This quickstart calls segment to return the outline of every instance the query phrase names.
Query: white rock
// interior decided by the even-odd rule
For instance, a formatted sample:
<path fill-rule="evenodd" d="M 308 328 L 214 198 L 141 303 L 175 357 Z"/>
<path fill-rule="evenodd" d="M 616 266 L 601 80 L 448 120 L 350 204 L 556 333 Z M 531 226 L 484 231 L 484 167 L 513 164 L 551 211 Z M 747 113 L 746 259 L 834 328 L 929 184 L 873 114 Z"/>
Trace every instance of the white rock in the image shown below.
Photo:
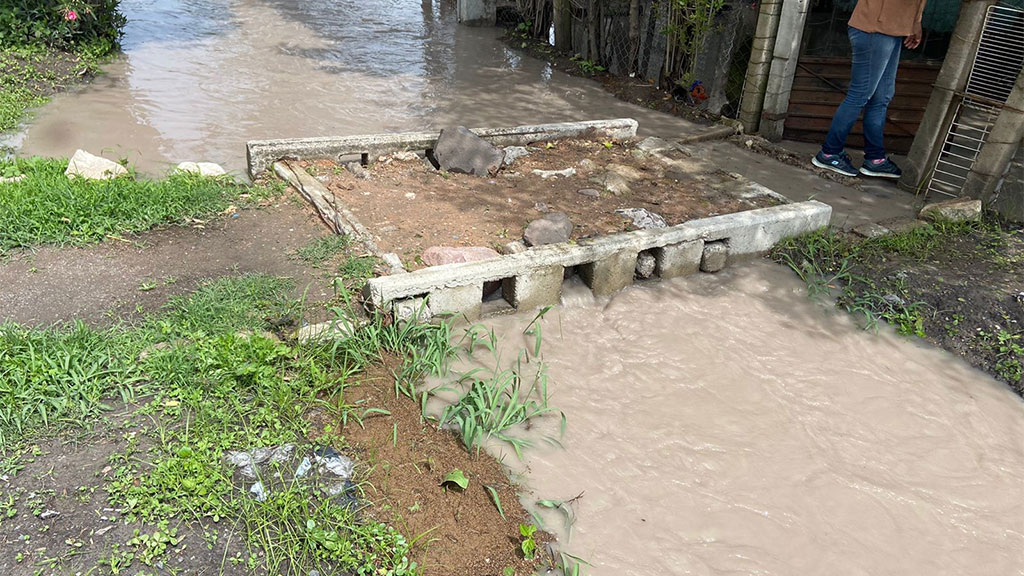
<path fill-rule="evenodd" d="M 542 179 L 546 179 L 556 177 L 568 177 L 576 175 L 576 171 L 574 167 L 561 170 L 540 170 L 536 169 L 532 171 L 533 175 L 539 175 Z"/>
<path fill-rule="evenodd" d="M 215 177 L 225 175 L 226 171 L 219 165 L 215 163 L 203 162 L 182 162 L 177 167 L 178 171 L 191 173 L 206 177 Z"/>
<path fill-rule="evenodd" d="M 0 177 L 0 184 L 9 183 L 15 183 L 20 181 L 26 178 L 25 174 L 9 177 Z"/>
<path fill-rule="evenodd" d="M 129 173 L 125 167 L 113 161 L 93 155 L 81 149 L 75 151 L 64 174 L 70 179 L 81 178 L 99 180 L 112 179 Z"/>
<path fill-rule="evenodd" d="M 420 157 L 414 152 L 410 151 L 400 151 L 392 154 L 392 158 L 397 161 L 419 161 Z"/>

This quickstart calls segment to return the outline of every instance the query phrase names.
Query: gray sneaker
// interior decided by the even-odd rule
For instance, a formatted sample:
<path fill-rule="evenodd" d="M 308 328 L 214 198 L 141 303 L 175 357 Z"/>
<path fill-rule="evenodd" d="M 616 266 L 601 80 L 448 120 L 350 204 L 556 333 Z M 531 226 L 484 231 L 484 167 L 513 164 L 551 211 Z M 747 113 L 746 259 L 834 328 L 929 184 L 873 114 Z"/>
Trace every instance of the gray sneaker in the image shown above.
<path fill-rule="evenodd" d="M 868 176 L 895 179 L 900 178 L 902 173 L 899 167 L 888 158 L 886 158 L 877 163 L 872 161 L 866 160 L 860 169 L 860 173 Z"/>
<path fill-rule="evenodd" d="M 846 153 L 835 154 L 829 155 L 820 150 L 812 159 L 812 164 L 820 168 L 826 169 L 850 177 L 856 177 L 858 173 L 857 169 L 854 167 L 850 158 Z"/>

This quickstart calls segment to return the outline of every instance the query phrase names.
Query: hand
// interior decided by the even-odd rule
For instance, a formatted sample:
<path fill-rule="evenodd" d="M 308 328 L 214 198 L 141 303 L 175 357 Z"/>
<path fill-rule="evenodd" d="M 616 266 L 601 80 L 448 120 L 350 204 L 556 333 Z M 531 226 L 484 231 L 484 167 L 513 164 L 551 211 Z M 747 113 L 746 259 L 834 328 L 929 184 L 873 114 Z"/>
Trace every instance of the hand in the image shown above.
<path fill-rule="evenodd" d="M 904 39 L 904 46 L 909 49 L 916 49 L 920 44 L 922 39 L 923 33 L 921 23 L 915 23 L 913 32 Z"/>

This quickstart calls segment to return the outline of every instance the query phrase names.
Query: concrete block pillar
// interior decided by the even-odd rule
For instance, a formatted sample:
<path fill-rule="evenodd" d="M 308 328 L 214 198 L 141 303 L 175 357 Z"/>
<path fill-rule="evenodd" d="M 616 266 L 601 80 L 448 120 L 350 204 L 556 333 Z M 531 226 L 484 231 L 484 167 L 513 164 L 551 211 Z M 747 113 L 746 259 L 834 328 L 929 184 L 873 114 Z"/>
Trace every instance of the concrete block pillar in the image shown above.
<path fill-rule="evenodd" d="M 534 269 L 514 278 L 503 280 L 502 285 L 503 298 L 519 311 L 533 310 L 548 305 L 555 305 L 559 303 L 564 274 L 564 266 L 549 266 Z"/>
<path fill-rule="evenodd" d="M 898 184 L 901 189 L 917 193 L 925 189 L 931 176 L 931 171 L 944 143 L 955 109 L 957 93 L 963 91 L 966 86 L 979 42 L 988 8 L 999 0 L 975 0 L 961 3 L 959 17 L 948 49 L 921 122 L 902 168 L 903 172 Z"/>
<path fill-rule="evenodd" d="M 980 199 L 987 206 L 991 206 L 998 186 L 1002 180 L 1024 136 L 1024 69 L 1019 74 L 1005 106 L 1000 112 L 968 176 L 963 189 L 964 195 Z M 1003 201 L 994 207 L 1020 205 L 1022 202 L 1007 202 Z M 1006 217 L 1020 219 L 1020 215 L 1007 212 Z"/>
<path fill-rule="evenodd" d="M 791 90 L 800 52 L 801 42 L 807 14 L 810 8 L 810 0 L 784 0 L 768 78 L 765 90 L 764 101 L 759 130 L 762 136 L 773 141 L 781 140 L 785 121 L 788 110 Z"/>
<path fill-rule="evenodd" d="M 751 53 L 747 68 L 740 106 L 739 120 L 743 126 L 745 133 L 753 133 L 758 130 L 763 106 L 765 93 L 778 31 L 783 0 L 765 0 L 760 4 Z"/>
<path fill-rule="evenodd" d="M 458 21 L 463 24 L 471 26 L 495 26 L 497 19 L 497 0 L 457 0 L 457 9 Z"/>
<path fill-rule="evenodd" d="M 473 321 L 480 318 L 483 293 L 483 282 L 454 287 L 449 287 L 432 292 L 427 298 L 430 316 L 447 315 L 465 315 L 468 320 Z"/>
<path fill-rule="evenodd" d="M 400 322 L 413 320 L 414 321 L 419 321 L 430 317 L 430 313 L 425 303 L 425 298 L 415 297 L 393 301 L 391 304 L 391 311 L 396 321 Z"/>
<path fill-rule="evenodd" d="M 668 279 L 690 275 L 698 272 L 702 257 L 704 244 L 703 240 L 697 240 L 653 249 L 656 265 L 655 272 L 657 276 L 663 279 Z"/>
<path fill-rule="evenodd" d="M 615 253 L 598 261 L 578 266 L 580 275 L 584 281 L 588 285 L 595 296 L 603 296 L 610 295 L 632 284 L 634 277 L 638 252 L 630 250 Z"/>

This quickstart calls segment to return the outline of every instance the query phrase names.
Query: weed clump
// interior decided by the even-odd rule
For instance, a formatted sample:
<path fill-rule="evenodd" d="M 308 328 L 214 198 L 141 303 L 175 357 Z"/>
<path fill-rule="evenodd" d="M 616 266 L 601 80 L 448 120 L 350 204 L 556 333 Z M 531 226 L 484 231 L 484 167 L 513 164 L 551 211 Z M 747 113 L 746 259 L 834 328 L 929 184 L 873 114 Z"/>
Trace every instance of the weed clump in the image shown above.
<path fill-rule="evenodd" d="M 1024 254 L 1024 237 L 1021 230 L 991 217 L 975 222 L 932 222 L 900 233 L 859 241 L 830 228 L 780 243 L 770 254 L 775 261 L 788 265 L 806 282 L 810 296 L 834 296 L 838 306 L 861 318 L 867 328 L 875 328 L 880 320 L 893 326 L 900 335 L 927 338 L 995 375 L 1024 395 L 1024 319 L 1023 296 L 1014 292 Z"/>

